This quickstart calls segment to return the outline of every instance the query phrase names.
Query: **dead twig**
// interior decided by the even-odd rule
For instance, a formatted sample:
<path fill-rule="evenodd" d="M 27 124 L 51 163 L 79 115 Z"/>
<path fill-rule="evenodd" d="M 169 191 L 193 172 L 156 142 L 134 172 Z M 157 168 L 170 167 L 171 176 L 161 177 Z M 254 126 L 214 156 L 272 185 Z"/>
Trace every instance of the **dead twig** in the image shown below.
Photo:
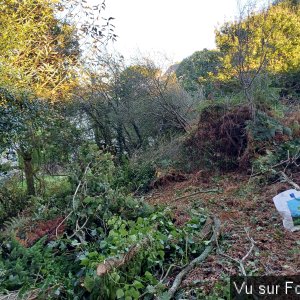
<path fill-rule="evenodd" d="M 211 238 L 209 243 L 201 254 L 201 255 L 196 258 L 189 263 L 188 266 L 183 269 L 176 277 L 171 288 L 168 290 L 168 294 L 170 298 L 174 297 L 174 296 L 180 285 L 183 279 L 189 271 L 190 272 L 197 265 L 201 263 L 201 262 L 205 260 L 212 250 L 217 240 L 220 233 L 220 231 L 221 223 L 219 219 L 215 217 L 214 220 L 214 231 Z"/>
<path fill-rule="evenodd" d="M 75 199 L 79 190 L 79 189 L 83 183 L 83 181 L 87 173 L 89 167 L 91 163 L 90 161 L 86 167 L 81 180 L 79 182 L 77 186 L 73 196 L 72 199 L 72 204 L 73 210 L 69 212 L 69 214 L 60 222 L 56 228 L 56 237 L 58 237 L 58 230 L 63 223 L 74 213 L 76 209 L 75 204 Z"/>
<path fill-rule="evenodd" d="M 33 289 L 29 291 L 24 295 L 20 295 L 21 290 L 13 291 L 10 292 L 4 295 L 5 294 L 0 294 L 0 300 L 21 300 L 19 299 L 26 300 L 32 300 L 39 299 L 40 295 L 41 289 Z M 47 293 L 51 291 L 56 285 L 54 286 L 48 287 L 44 293 Z"/>
<path fill-rule="evenodd" d="M 285 165 L 284 169 L 284 173 L 288 166 L 293 165 L 297 167 L 299 167 L 299 165 L 297 163 L 300 157 L 300 153 L 299 155 L 300 149 L 295 155 L 291 157 L 289 151 L 287 151 L 287 159 L 280 162 L 272 166 L 266 170 L 265 171 L 261 171 L 257 173 L 253 174 L 251 174 L 250 178 L 257 176 L 262 175 L 268 172 L 272 171 L 276 173 L 278 172 L 274 170 L 276 168 Z"/>
<path fill-rule="evenodd" d="M 238 264 L 241 272 L 243 276 L 247 276 L 247 275 L 244 264 L 245 262 L 252 252 L 255 246 L 255 241 L 251 238 L 247 229 L 245 228 L 246 233 L 249 240 L 251 244 L 249 251 L 246 253 L 242 259 L 237 259 L 230 256 L 224 253 L 222 253 L 220 252 L 221 255 L 228 258 L 232 260 Z M 219 246 L 218 247 L 219 249 Z"/>
<path fill-rule="evenodd" d="M 279 171 L 281 172 L 278 172 L 284 180 L 284 181 L 288 183 L 292 186 L 297 190 L 300 190 L 300 186 L 289 178 L 283 171 Z"/>

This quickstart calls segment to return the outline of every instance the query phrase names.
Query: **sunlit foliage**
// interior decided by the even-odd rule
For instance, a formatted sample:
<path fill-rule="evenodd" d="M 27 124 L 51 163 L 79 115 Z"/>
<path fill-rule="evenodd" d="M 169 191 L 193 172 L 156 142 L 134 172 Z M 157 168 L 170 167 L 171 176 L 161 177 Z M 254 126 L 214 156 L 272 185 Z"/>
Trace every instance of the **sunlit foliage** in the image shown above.
<path fill-rule="evenodd" d="M 298 69 L 300 65 L 300 9 L 299 5 L 293 5 L 291 6 L 289 2 L 283 1 L 264 10 L 257 12 L 250 10 L 250 12 L 241 12 L 241 19 L 234 22 L 226 22 L 220 29 L 216 31 L 216 40 L 217 46 L 223 54 L 223 68 L 219 75 L 219 79 L 226 80 L 233 77 L 239 77 L 241 72 L 258 73 L 263 69 L 273 73 L 279 72 L 294 71 Z"/>
<path fill-rule="evenodd" d="M 0 85 L 15 90 L 26 90 L 41 98 L 56 100 L 63 96 L 67 95 L 76 83 L 76 76 L 75 67 L 79 53 L 74 27 L 59 20 L 55 12 L 56 0 L 6 0 L 0 2 L 0 38 Z"/>

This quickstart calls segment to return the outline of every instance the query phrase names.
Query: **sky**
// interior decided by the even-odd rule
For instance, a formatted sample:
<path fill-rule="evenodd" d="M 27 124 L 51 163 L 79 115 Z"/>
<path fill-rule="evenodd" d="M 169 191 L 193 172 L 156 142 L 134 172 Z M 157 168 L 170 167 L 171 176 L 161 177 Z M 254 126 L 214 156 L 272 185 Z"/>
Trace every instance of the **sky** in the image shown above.
<path fill-rule="evenodd" d="M 125 58 L 129 59 L 140 53 L 144 55 L 156 53 L 160 53 L 167 56 L 172 62 L 179 62 L 184 58 L 189 56 L 195 52 L 204 48 L 211 49 L 215 48 L 214 32 L 215 28 L 219 26 L 227 20 L 233 19 L 237 11 L 237 0 L 128 0 L 106 0 L 106 9 L 104 13 L 106 17 L 114 17 L 115 32 L 118 36 L 117 41 L 109 45 L 108 49 L 120 52 Z"/>

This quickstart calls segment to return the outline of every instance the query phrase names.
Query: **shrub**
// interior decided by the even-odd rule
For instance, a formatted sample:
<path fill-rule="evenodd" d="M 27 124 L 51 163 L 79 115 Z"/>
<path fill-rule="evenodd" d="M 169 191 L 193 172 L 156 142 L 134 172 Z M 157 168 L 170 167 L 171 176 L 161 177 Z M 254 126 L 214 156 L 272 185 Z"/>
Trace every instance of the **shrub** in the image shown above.
<path fill-rule="evenodd" d="M 132 160 L 124 159 L 123 160 L 122 164 L 116 168 L 115 179 L 113 185 L 115 187 L 124 189 L 128 192 L 136 192 L 134 193 L 143 192 L 147 192 L 150 188 L 150 184 L 154 178 L 155 173 L 155 169 L 154 165 L 151 161 L 145 162 L 140 162 L 142 161 L 136 162 Z"/>
<path fill-rule="evenodd" d="M 263 173 L 272 171 L 272 169 L 276 169 L 276 165 L 280 164 L 280 163 L 285 161 L 287 162 L 279 166 L 287 170 L 296 171 L 297 167 L 294 163 L 287 161 L 288 158 L 293 159 L 297 165 L 300 161 L 300 139 L 294 139 L 277 144 L 269 145 L 268 149 L 262 154 L 257 156 L 253 161 L 253 170 L 257 173 L 261 172 Z"/>
<path fill-rule="evenodd" d="M 45 237 L 31 247 L 26 248 L 17 242 L 13 232 L 0 237 L 1 248 L 0 255 L 0 292 L 20 290 L 21 294 L 36 288 L 41 298 L 46 299 L 138 299 L 143 295 L 144 299 L 151 299 L 156 294 L 161 294 L 166 290 L 166 286 L 158 281 L 162 270 L 166 270 L 173 265 L 183 266 L 191 259 L 199 255 L 206 245 L 199 233 L 206 220 L 204 215 L 194 212 L 190 221 L 179 228 L 175 224 L 171 211 L 159 209 L 155 212 L 142 201 L 133 198 L 124 193 L 122 189 L 112 188 L 114 169 L 114 165 L 109 154 L 104 154 L 100 152 L 90 152 L 88 157 L 83 157 L 80 163 L 87 162 L 85 169 L 74 166 L 81 174 L 74 175 L 74 180 L 79 179 L 71 200 L 65 224 L 65 232 L 59 239 L 50 241 Z M 96 275 L 96 266 L 112 258 L 121 258 L 132 253 L 131 249 L 138 244 L 143 245 L 146 239 L 146 246 L 139 249 L 128 263 L 120 266 L 103 276 Z"/>
<path fill-rule="evenodd" d="M 248 132 L 252 135 L 253 139 L 257 141 L 269 141 L 274 140 L 281 141 L 286 139 L 293 134 L 290 128 L 285 126 L 278 120 L 271 116 L 271 115 L 264 112 L 258 111 L 256 115 L 255 121 L 247 122 L 247 128 Z"/>
<path fill-rule="evenodd" d="M 1 185 L 0 192 L 0 224 L 2 224 L 8 219 L 17 215 L 21 210 L 25 208 L 28 203 L 28 199 L 26 195 L 25 191 L 19 183 L 19 179 L 15 176 L 14 176 Z"/>

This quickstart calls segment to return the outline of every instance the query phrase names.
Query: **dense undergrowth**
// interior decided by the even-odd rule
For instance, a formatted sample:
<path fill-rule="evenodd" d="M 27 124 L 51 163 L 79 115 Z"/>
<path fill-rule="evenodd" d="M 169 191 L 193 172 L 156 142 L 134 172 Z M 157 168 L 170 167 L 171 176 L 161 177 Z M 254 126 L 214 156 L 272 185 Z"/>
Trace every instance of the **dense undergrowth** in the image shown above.
<path fill-rule="evenodd" d="M 199 233 L 206 220 L 206 215 L 196 211 L 183 227 L 176 226 L 171 212 L 165 208 L 154 209 L 138 199 L 133 198 L 120 189 L 111 187 L 116 185 L 114 177 L 115 168 L 110 155 L 94 151 L 90 148 L 89 156 L 81 159 L 86 162 L 85 169 L 71 179 L 74 194 L 59 195 L 55 198 L 36 199 L 32 198 L 28 200 L 36 203 L 30 211 L 24 211 L 22 216 L 7 221 L 1 236 L 0 284 L 2 294 L 18 290 L 21 296 L 35 291 L 42 299 L 138 299 L 142 294 L 145 299 L 152 299 L 154 295 L 163 294 L 166 289 L 165 282 L 169 272 L 182 267 L 203 250 L 207 242 Z M 130 261 L 122 266 L 114 268 L 101 277 L 96 274 L 96 267 L 111 257 L 118 258 L 128 255 L 133 246 L 144 243 L 145 239 L 149 241 Z M 42 228 L 39 219 L 43 219 L 43 224 L 60 216 L 59 221 L 48 223 L 49 228 Z M 168 299 L 166 294 L 162 299 Z"/>
<path fill-rule="evenodd" d="M 127 299 L 152 299 L 159 295 L 160 299 L 168 299 L 167 284 L 170 274 L 175 274 L 194 258 L 201 253 L 209 241 L 199 234 L 207 218 L 207 213 L 200 209 L 194 210 L 190 213 L 189 221 L 179 227 L 170 209 L 163 207 L 153 207 L 145 203 L 143 196 L 134 198 L 130 193 L 139 193 L 147 191 L 156 177 L 162 175 L 153 173 L 160 163 L 160 170 L 170 153 L 163 144 L 158 150 L 161 155 L 158 160 L 141 164 L 129 160 L 122 166 L 116 166 L 111 154 L 102 152 L 92 145 L 85 146 L 82 150 L 77 162 L 73 163 L 73 171 L 69 176 L 54 180 L 48 179 L 43 191 L 39 196 L 26 197 L 24 187 L 17 183 L 17 178 L 8 180 L 1 191 L 3 210 L 2 218 L 0 276 L 1 293 L 7 294 L 17 291 L 21 295 L 37 294 L 41 299 Z M 252 171 L 271 179 L 276 176 L 276 166 L 288 159 L 285 170 L 289 174 L 297 169 L 300 148 L 299 133 L 294 127 L 267 113 L 257 112 L 256 124 L 250 119 L 248 108 L 240 108 L 226 111 L 219 105 L 217 109 L 203 110 L 195 134 L 182 139 L 182 162 L 190 160 L 204 166 L 225 170 L 240 169 L 252 166 Z M 111 259 L 118 259 L 123 262 L 101 275 L 97 274 L 97 267 Z M 166 164 L 164 170 L 174 170 L 174 166 Z M 221 289 L 221 293 L 225 294 L 227 289 Z M 214 139 L 219 142 L 214 144 L 210 143 Z M 18 217 L 11 217 L 21 211 Z M 135 246 L 141 247 L 135 252 Z M 214 293 L 218 294 L 217 286 Z"/>
<path fill-rule="evenodd" d="M 170 180 L 184 180 L 183 173 L 203 169 L 225 172 L 238 170 L 250 175 L 259 174 L 266 184 L 279 176 L 277 172 L 283 167 L 288 176 L 297 171 L 300 153 L 299 129 L 295 117 L 287 120 L 270 110 L 257 110 L 254 120 L 248 106 L 232 107 L 220 103 L 208 105 L 200 109 L 200 121 L 189 134 L 174 137 L 171 143 L 160 143 L 145 151 L 137 159 L 125 159 L 121 164 L 108 152 L 99 151 L 96 145 L 89 143 L 81 147 L 77 160 L 72 163 L 72 170 L 68 176 L 43 178 L 38 195 L 27 197 L 25 185 L 21 185 L 17 175 L 4 183 L 0 193 L 2 209 L 1 219 L 3 223 L 1 234 L 0 285 L 0 293 L 7 294 L 17 292 L 21 295 L 35 294 L 42 299 L 153 299 L 158 296 L 162 299 L 169 299 L 167 291 L 172 277 L 194 258 L 200 254 L 209 242 L 207 237 L 200 236 L 201 230 L 209 214 L 199 207 L 189 213 L 189 220 L 178 226 L 171 210 L 166 207 L 152 207 L 144 201 L 143 194 L 154 187 L 164 186 Z M 116 260 L 122 261 L 101 274 L 97 273 L 97 267 Z M 220 289 L 216 286 L 213 295 L 226 294 L 226 285 Z M 194 297 L 209 297 L 203 294 Z"/>
<path fill-rule="evenodd" d="M 263 267 L 256 268 L 255 259 L 268 253 L 258 247 L 247 267 L 243 271 L 238 259 L 230 259 L 240 266 L 234 268 L 227 262 L 209 273 L 219 272 L 207 291 L 203 280 L 199 289 L 192 286 L 199 284 L 198 278 L 189 286 L 181 285 L 170 297 L 170 288 L 178 274 L 207 248 L 223 257 L 228 251 L 239 257 L 245 248 L 233 251 L 241 233 L 225 227 L 231 224 L 236 230 L 237 222 L 227 222 L 217 244 L 211 242 L 215 234 L 212 223 L 208 233 L 206 226 L 216 216 L 240 221 L 245 230 L 250 226 L 262 242 L 268 240 L 285 244 L 279 223 L 272 225 L 276 216 L 263 213 L 270 209 L 268 201 L 263 202 L 263 189 L 276 182 L 299 180 L 300 152 L 300 67 L 299 45 L 300 37 L 300 7 L 297 1 L 274 1 L 264 8 L 245 7 L 248 15 L 237 17 L 239 21 L 227 22 L 216 31 L 217 50 L 201 50 L 166 71 L 148 58 L 139 58 L 129 66 L 122 55 L 104 55 L 98 46 L 105 36 L 109 39 L 116 37 L 110 23 L 112 19 L 99 18 L 98 9 L 86 7 L 79 1 L 43 1 L 30 0 L 26 1 L 3 1 L 0 26 L 4 32 L 0 38 L 0 297 L 32 299 L 98 299 L 102 300 L 169 299 L 228 299 L 228 274 L 236 272 L 264 275 Z M 89 21 L 78 26 L 70 14 L 68 23 L 56 17 L 74 5 L 80 5 Z M 91 57 L 85 57 L 89 45 L 82 47 L 78 27 L 84 30 L 85 40 L 90 40 L 93 49 Z M 154 198 L 160 192 L 170 193 L 162 202 L 168 205 L 149 205 L 149 198 Z M 101 29 L 93 24 L 96 19 L 108 21 Z M 182 190 L 172 190 L 175 181 Z M 99 14 L 106 8 L 103 0 Z M 267 197 L 278 192 L 277 186 Z"/>

